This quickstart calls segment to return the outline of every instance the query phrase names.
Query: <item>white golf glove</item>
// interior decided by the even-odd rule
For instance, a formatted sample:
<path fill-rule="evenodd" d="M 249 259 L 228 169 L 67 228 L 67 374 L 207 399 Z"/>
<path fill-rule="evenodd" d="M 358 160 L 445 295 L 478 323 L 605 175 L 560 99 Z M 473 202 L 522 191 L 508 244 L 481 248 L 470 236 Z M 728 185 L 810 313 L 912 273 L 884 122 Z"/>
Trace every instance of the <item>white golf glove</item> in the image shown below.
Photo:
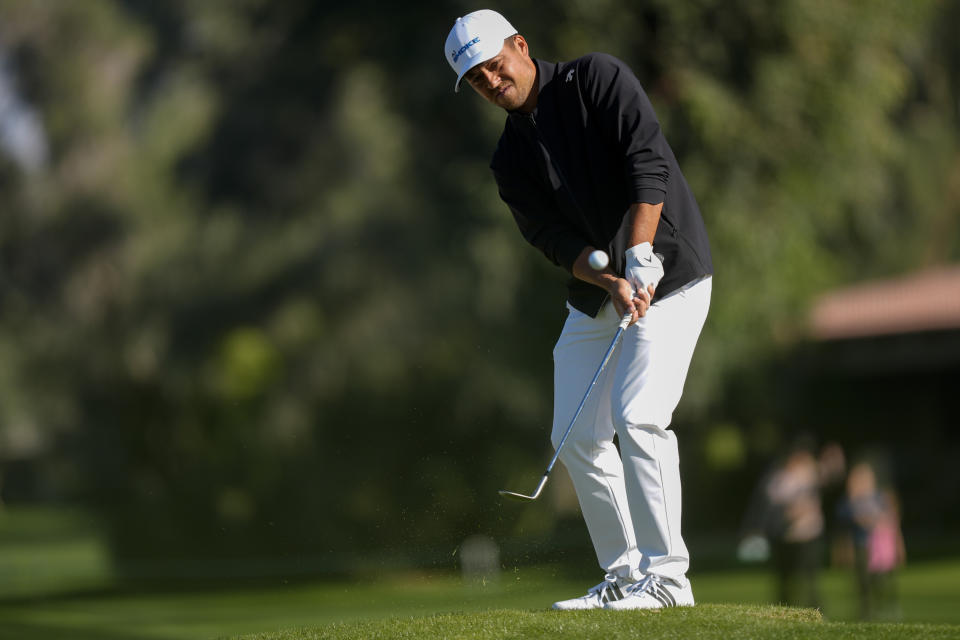
<path fill-rule="evenodd" d="M 664 275 L 664 270 L 660 257 L 654 253 L 651 243 L 645 242 L 628 249 L 625 254 L 626 260 L 625 277 L 633 287 L 635 291 L 648 290 L 649 285 L 657 286 Z"/>

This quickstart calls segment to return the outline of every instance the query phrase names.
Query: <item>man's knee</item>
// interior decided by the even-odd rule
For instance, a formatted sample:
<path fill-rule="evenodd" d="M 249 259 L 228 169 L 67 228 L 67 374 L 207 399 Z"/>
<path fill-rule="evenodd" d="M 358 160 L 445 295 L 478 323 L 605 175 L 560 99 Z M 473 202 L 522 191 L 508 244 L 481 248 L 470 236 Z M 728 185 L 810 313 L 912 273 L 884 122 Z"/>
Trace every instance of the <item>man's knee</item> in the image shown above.
<path fill-rule="evenodd" d="M 655 437 L 666 437 L 666 433 L 671 421 L 672 413 L 663 411 L 642 403 L 633 403 L 629 405 L 618 407 L 614 419 L 616 431 L 622 437 L 631 431 L 648 434 Z"/>
<path fill-rule="evenodd" d="M 623 421 L 622 426 L 618 427 L 618 431 L 621 449 L 625 455 L 650 459 L 661 459 L 672 450 L 675 437 L 668 429 L 668 425 L 662 425 L 651 422 L 635 422 Z"/>
<path fill-rule="evenodd" d="M 565 429 L 561 430 L 555 430 L 551 437 L 551 441 L 555 450 L 562 448 L 560 452 L 560 459 L 562 460 L 575 452 L 581 453 L 597 446 L 597 440 L 591 434 L 585 433 L 576 426 L 574 427 L 567 436 L 565 441 L 563 440 Z"/>
<path fill-rule="evenodd" d="M 555 430 L 551 437 L 551 441 L 555 451 L 560 448 L 559 460 L 568 465 L 578 462 L 586 462 L 590 463 L 603 456 L 605 452 L 616 449 L 613 440 L 614 429 L 609 429 L 609 436 L 603 435 L 595 429 L 585 428 L 589 426 L 576 424 L 560 447 L 566 427 L 562 430 Z"/>

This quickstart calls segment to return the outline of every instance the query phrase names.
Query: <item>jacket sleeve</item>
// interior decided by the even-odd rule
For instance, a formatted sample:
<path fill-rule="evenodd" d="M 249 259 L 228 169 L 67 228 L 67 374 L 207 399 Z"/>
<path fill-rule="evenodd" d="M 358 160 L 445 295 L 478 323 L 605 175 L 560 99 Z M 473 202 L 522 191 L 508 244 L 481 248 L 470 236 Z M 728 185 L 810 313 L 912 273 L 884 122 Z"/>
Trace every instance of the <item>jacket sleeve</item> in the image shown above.
<path fill-rule="evenodd" d="M 623 157 L 626 182 L 628 186 L 630 202 L 657 204 L 664 202 L 669 176 L 668 148 L 652 106 L 638 79 L 625 63 L 607 54 L 594 54 L 585 58 L 586 63 L 580 74 L 583 94 L 602 134 L 611 144 L 616 146 Z"/>
<path fill-rule="evenodd" d="M 558 213 L 552 205 L 553 198 L 543 190 L 533 177 L 521 171 L 504 167 L 495 161 L 491 166 L 498 188 L 500 197 L 509 207 L 520 231 L 526 241 L 541 251 L 550 261 L 572 273 L 574 263 L 588 243 L 571 227 L 558 218 Z"/>

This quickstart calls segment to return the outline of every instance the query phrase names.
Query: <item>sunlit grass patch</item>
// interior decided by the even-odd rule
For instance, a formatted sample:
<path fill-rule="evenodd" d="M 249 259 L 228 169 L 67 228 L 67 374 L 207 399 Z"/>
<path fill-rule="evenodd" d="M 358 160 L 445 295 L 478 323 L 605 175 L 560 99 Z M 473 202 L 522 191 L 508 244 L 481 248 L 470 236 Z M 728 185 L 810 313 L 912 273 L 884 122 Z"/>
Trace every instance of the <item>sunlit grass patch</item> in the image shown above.
<path fill-rule="evenodd" d="M 336 623 L 319 627 L 245 636 L 241 640 L 282 640 L 413 639 L 442 638 L 450 640 L 483 640 L 555 638 L 597 640 L 681 638 L 700 640 L 728 640 L 732 638 L 765 638 L 787 640 L 813 637 L 873 640 L 898 639 L 956 638 L 960 633 L 960 627 L 947 625 L 841 623 L 824 621 L 818 610 L 759 605 L 733 605 L 707 604 L 694 607 L 652 611 L 581 611 L 575 612 L 496 610 L 477 613 L 458 613 L 347 623 Z"/>

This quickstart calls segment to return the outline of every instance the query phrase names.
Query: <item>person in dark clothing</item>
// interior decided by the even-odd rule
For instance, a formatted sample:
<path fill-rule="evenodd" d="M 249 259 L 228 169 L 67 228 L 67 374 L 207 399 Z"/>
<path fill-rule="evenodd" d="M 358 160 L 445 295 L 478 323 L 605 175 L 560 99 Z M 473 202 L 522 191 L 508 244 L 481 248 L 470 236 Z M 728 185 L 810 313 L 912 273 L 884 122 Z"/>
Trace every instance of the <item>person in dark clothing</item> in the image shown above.
<path fill-rule="evenodd" d="M 553 444 L 558 445 L 619 324 L 630 325 L 560 453 L 571 477 L 605 579 L 582 596 L 553 604 L 556 609 L 634 609 L 695 604 L 688 577 L 689 554 L 681 534 L 681 494 L 677 438 L 669 428 L 709 306 L 713 268 L 706 230 L 698 205 L 661 130 L 651 104 L 636 76 L 623 61 L 598 52 L 567 62 L 552 63 L 531 57 L 527 41 L 497 12 L 480 9 L 457 20 L 445 43 L 446 58 L 457 75 L 455 90 L 465 81 L 483 98 L 508 112 L 504 129 L 490 164 L 500 195 L 509 208 L 523 237 L 568 274 L 568 316 L 554 351 L 555 374 Z M 597 271 L 590 266 L 589 255 L 598 249 L 609 254 L 610 265 Z"/>

